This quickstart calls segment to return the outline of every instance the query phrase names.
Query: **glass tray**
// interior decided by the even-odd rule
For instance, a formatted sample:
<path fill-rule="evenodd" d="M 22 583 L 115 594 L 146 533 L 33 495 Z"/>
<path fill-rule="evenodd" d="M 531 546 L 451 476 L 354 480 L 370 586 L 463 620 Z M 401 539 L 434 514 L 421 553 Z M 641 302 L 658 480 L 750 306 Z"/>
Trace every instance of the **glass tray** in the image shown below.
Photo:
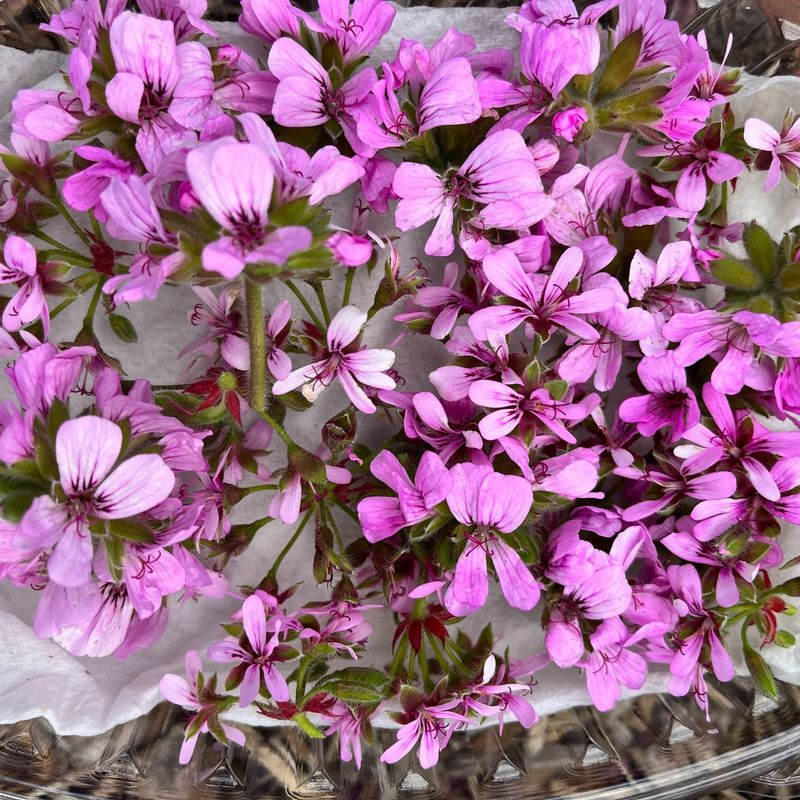
<path fill-rule="evenodd" d="M 310 742 L 294 729 L 247 728 L 247 748 L 224 748 L 205 736 L 191 764 L 181 769 L 176 762 L 185 720 L 181 711 L 164 703 L 147 715 L 95 738 L 59 737 L 43 718 L 0 727 L 0 798 L 83 798 L 87 800 L 214 800 L 227 797 L 248 800 L 406 800 L 492 800 L 620 800 L 627 798 L 678 800 L 713 796 L 723 800 L 746 798 L 800 798 L 800 689 L 781 683 L 778 702 L 756 695 L 748 679 L 737 679 L 730 684 L 709 687 L 714 723 L 708 724 L 692 699 L 652 694 L 619 703 L 612 712 L 601 713 L 587 706 L 545 717 L 529 732 L 514 724 L 454 736 L 437 767 L 424 771 L 412 756 L 395 765 L 380 764 L 377 753 L 394 739 L 390 731 L 377 732 L 383 747 L 367 750 L 361 770 L 340 761 L 337 741 Z M 727 63 L 745 68 L 754 75 L 800 74 L 800 0 L 667 0 L 671 15 L 690 33 L 705 28 L 712 53 L 720 59 L 730 31 L 736 38 Z M 37 27 L 59 7 L 59 0 L 0 0 L 0 43 L 28 50 L 58 48 L 58 42 Z M 509 0 L 402 0 L 398 5 L 479 6 L 513 6 Z M 230 0 L 208 0 L 212 19 L 236 19 L 240 7 Z"/>
<path fill-rule="evenodd" d="M 692 699 L 650 694 L 619 703 L 612 712 L 602 713 L 585 706 L 545 717 L 528 732 L 516 724 L 507 724 L 501 734 L 495 727 L 454 736 L 436 768 L 422 769 L 413 755 L 392 766 L 379 763 L 377 754 L 395 738 L 390 730 L 377 731 L 378 746 L 366 750 L 361 770 L 340 761 L 337 740 L 309 741 L 293 728 L 246 728 L 247 746 L 224 748 L 209 737 L 202 737 L 192 763 L 182 768 L 176 764 L 185 722 L 181 710 L 163 703 L 146 716 L 97 737 L 58 737 L 43 718 L 0 727 L 0 798 L 78 798 L 112 800 L 217 800 L 225 797 L 246 800 L 436 800 L 619 800 L 630 798 L 686 800 L 720 792 L 719 798 L 800 798 L 800 688 L 781 683 L 777 702 L 754 693 L 749 680 L 739 678 L 723 686 L 709 685 L 713 723 L 708 723 Z"/>

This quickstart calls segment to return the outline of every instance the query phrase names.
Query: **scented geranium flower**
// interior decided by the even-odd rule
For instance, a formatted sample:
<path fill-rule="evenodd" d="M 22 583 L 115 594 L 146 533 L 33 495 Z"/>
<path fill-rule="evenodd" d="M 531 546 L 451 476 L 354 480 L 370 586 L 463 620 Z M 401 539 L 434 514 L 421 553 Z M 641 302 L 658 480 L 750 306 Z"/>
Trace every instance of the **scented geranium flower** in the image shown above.
<path fill-rule="evenodd" d="M 666 8 L 664 0 L 623 0 L 618 5 L 618 21 L 613 33 L 613 41 L 615 48 L 624 39 L 638 29 L 642 29 L 642 45 L 636 67 L 642 67 L 655 64 L 664 64 L 675 67 L 683 63 L 687 52 L 683 41 L 678 23 L 670 19 L 666 19 Z"/>
<path fill-rule="evenodd" d="M 332 720 L 325 730 L 326 736 L 330 736 L 335 733 L 339 735 L 339 750 L 341 760 L 346 763 L 353 761 L 359 770 L 362 763 L 362 741 L 369 714 L 366 710 L 353 709 L 345 703 L 337 700 L 337 703 L 325 712 L 325 716 Z"/>
<path fill-rule="evenodd" d="M 605 287 L 572 292 L 568 286 L 579 276 L 585 258 L 579 248 L 569 248 L 559 259 L 549 276 L 525 273 L 513 252 L 506 248 L 486 257 L 482 266 L 487 279 L 501 294 L 511 299 L 514 304 L 504 303 L 477 310 L 469 319 L 469 326 L 476 338 L 486 342 L 489 330 L 507 335 L 524 322 L 535 333 L 547 338 L 553 328 L 559 327 L 580 338 L 596 342 L 601 336 L 592 326 L 580 317 L 605 310 L 613 306 L 617 296 L 612 290 Z"/>
<path fill-rule="evenodd" d="M 486 660 L 480 682 L 472 683 L 462 699 L 465 713 L 473 712 L 485 718 L 497 717 L 499 731 L 502 732 L 506 712 L 510 712 L 523 727 L 529 729 L 538 721 L 539 717 L 532 704 L 514 692 L 529 694 L 532 688 L 527 684 L 510 682 L 509 669 L 504 665 L 498 670 L 496 657 L 492 654 Z"/>
<path fill-rule="evenodd" d="M 91 209 L 99 221 L 106 222 L 108 217 L 101 200 L 102 193 L 110 185 L 111 179 L 117 177 L 124 180 L 134 173 L 134 165 L 105 148 L 91 145 L 83 145 L 75 149 L 75 154 L 86 161 L 91 162 L 91 165 L 68 176 L 61 189 L 65 200 L 75 210 L 86 212 Z"/>
<path fill-rule="evenodd" d="M 702 390 L 703 403 L 711 416 L 711 426 L 699 423 L 685 432 L 684 439 L 692 444 L 681 445 L 679 453 L 682 457 L 707 453 L 712 460 L 709 466 L 720 462 L 729 469 L 738 467 L 742 469 L 755 490 L 767 500 L 778 501 L 780 494 L 767 466 L 771 455 L 786 459 L 800 455 L 800 432 L 794 430 L 773 432 L 766 429 L 757 422 L 748 411 L 740 410 L 733 411 L 726 395 L 719 392 L 710 384 L 705 384 Z"/>
<path fill-rule="evenodd" d="M 725 682 L 733 679 L 734 671 L 731 659 L 720 637 L 718 619 L 706 609 L 703 599 L 700 578 L 696 569 L 692 564 L 670 566 L 667 571 L 670 583 L 675 594 L 675 605 L 683 620 L 677 629 L 675 642 L 677 647 L 670 664 L 670 671 L 672 675 L 685 678 L 694 672 L 701 658 L 710 660 L 709 664 L 718 680 Z"/>
<path fill-rule="evenodd" d="M 618 281 L 605 273 L 598 273 L 587 278 L 584 284 L 587 293 L 596 289 L 607 289 L 616 295 L 616 301 L 605 310 L 588 315 L 588 321 L 598 332 L 599 340 L 595 342 L 576 342 L 564 355 L 557 365 L 558 375 L 572 385 L 593 379 L 594 387 L 601 391 L 609 391 L 615 384 L 621 368 L 625 343 L 638 341 L 650 334 L 654 326 L 653 319 L 646 310 L 636 307 L 628 307 L 628 298 Z"/>
<path fill-rule="evenodd" d="M 633 690 L 641 689 L 648 672 L 647 662 L 643 655 L 629 648 L 645 639 L 660 637 L 667 631 L 667 626 L 659 622 L 654 622 L 643 625 L 633 632 L 628 629 L 619 617 L 613 617 L 602 622 L 590 636 L 591 652 L 587 659 L 579 664 L 585 671 L 588 692 L 596 708 L 600 711 L 607 711 L 612 709 L 621 696 L 621 685 Z"/>
<path fill-rule="evenodd" d="M 384 0 L 356 0 L 351 5 L 350 0 L 322 0 L 319 4 L 319 13 L 322 24 L 319 26 L 308 24 L 315 30 L 332 39 L 339 47 L 345 62 L 349 63 L 369 53 L 390 29 L 396 13 L 392 5 Z"/>
<path fill-rule="evenodd" d="M 601 400 L 598 395 L 590 394 L 578 403 L 555 399 L 545 387 L 515 389 L 499 382 L 481 380 L 472 384 L 469 391 L 471 401 L 482 408 L 496 409 L 480 420 L 479 429 L 484 438 L 491 441 L 510 434 L 519 426 L 524 433 L 540 433 L 543 427 L 559 439 L 571 444 L 577 442 L 564 423 L 578 422 L 586 418 Z"/>
<path fill-rule="evenodd" d="M 724 539 L 714 543 L 697 540 L 693 532 L 696 523 L 690 517 L 684 517 L 676 524 L 676 530 L 660 539 L 660 543 L 675 555 L 688 562 L 705 565 L 717 568 L 716 591 L 716 601 L 719 606 L 725 608 L 732 606 L 739 602 L 740 594 L 736 581 L 737 576 L 747 583 L 752 584 L 760 570 L 777 566 L 783 560 L 780 548 L 775 541 L 756 536 L 750 536 L 742 549 L 735 554 L 727 550 Z M 762 552 L 764 544 L 768 546 L 766 552 Z"/>
<path fill-rule="evenodd" d="M 472 123 L 481 116 L 482 110 L 478 86 L 473 74 L 471 64 L 464 58 L 450 58 L 439 64 L 425 83 L 419 96 L 419 101 L 416 111 L 416 126 L 403 110 L 395 93 L 400 86 L 390 66 L 384 63 L 383 76 L 371 89 L 377 102 L 373 108 L 366 107 L 357 120 L 358 135 L 366 144 L 378 150 L 385 148 L 401 147 L 409 140 L 437 127 Z"/>
<path fill-rule="evenodd" d="M 300 226 L 291 226 L 268 230 L 268 212 L 271 201 L 275 170 L 269 158 L 261 148 L 253 144 L 239 142 L 231 137 L 224 137 L 193 150 L 187 155 L 186 166 L 192 188 L 206 209 L 228 234 L 204 247 L 202 257 L 204 269 L 218 273 L 229 279 L 238 276 L 249 263 L 264 262 L 283 265 L 292 254 L 307 249 L 313 237 L 308 229 Z"/>
<path fill-rule="evenodd" d="M 770 315 L 744 311 L 727 314 L 708 309 L 695 313 L 679 313 L 672 316 L 662 328 L 663 335 L 670 341 L 679 343 L 675 351 L 675 362 L 681 366 L 688 366 L 709 355 L 719 356 L 719 362 L 712 372 L 711 383 L 715 389 L 726 394 L 736 394 L 747 384 L 758 388 L 771 390 L 773 383 L 756 353 L 782 357 L 800 355 L 800 322 L 782 323 Z"/>
<path fill-rule="evenodd" d="M 362 142 L 357 133 L 357 116 L 378 77 L 372 68 L 361 69 L 339 87 L 334 87 L 327 70 L 299 44 L 292 39 L 282 37 L 272 45 L 268 59 L 269 70 L 279 80 L 273 103 L 273 115 L 277 123 L 289 127 L 300 128 L 321 126 L 332 120 L 338 122 L 347 141 L 357 154 L 367 157 L 374 155 L 374 149 Z"/>
<path fill-rule="evenodd" d="M 582 107 L 573 107 L 557 113 L 553 118 L 553 132 L 567 141 L 572 142 L 577 137 L 588 118 L 587 112 Z"/>
<path fill-rule="evenodd" d="M 169 496 L 174 486 L 175 476 L 160 456 L 152 453 L 135 455 L 124 460 L 114 468 L 121 453 L 123 438 L 122 430 L 115 423 L 96 417 L 87 416 L 63 423 L 56 436 L 55 456 L 59 471 L 59 486 L 64 499 L 53 500 L 48 494 L 37 497 L 22 518 L 14 542 L 23 548 L 39 547 L 43 550 L 53 547 L 47 563 L 48 576 L 55 582 L 66 587 L 78 587 L 90 579 L 93 552 L 92 535 L 88 527 L 95 521 L 114 520 L 135 517 L 155 507 Z"/>
<path fill-rule="evenodd" d="M 685 369 L 677 365 L 672 351 L 668 351 L 659 357 L 645 357 L 638 364 L 637 373 L 648 394 L 625 399 L 619 407 L 619 416 L 623 421 L 635 424 L 640 434 L 648 437 L 665 428 L 668 432 L 665 438 L 668 444 L 680 440 L 686 431 L 700 422 L 700 411 L 694 392 L 688 387 Z"/>
<path fill-rule="evenodd" d="M 261 598 L 256 595 L 250 595 L 242 604 L 242 623 L 245 631 L 240 639 L 229 637 L 222 641 L 208 646 L 208 657 L 217 662 L 237 662 L 236 677 L 241 679 L 240 690 L 240 707 L 250 706 L 264 686 L 275 701 L 284 702 L 290 700 L 290 692 L 285 679 L 274 664 L 283 660 L 280 656 L 280 623 L 276 624 L 272 634 L 268 639 L 266 619 L 266 609 Z"/>
<path fill-rule="evenodd" d="M 767 192 L 771 190 L 779 183 L 781 171 L 785 171 L 790 180 L 796 185 L 800 176 L 800 117 L 787 116 L 780 134 L 771 126 L 761 120 L 753 118 L 746 120 L 744 128 L 744 141 L 755 149 L 771 156 L 764 187 Z"/>
<path fill-rule="evenodd" d="M 172 674 L 164 675 L 159 685 L 159 690 L 164 698 L 195 713 L 188 725 L 179 758 L 180 764 L 187 764 L 191 759 L 200 733 L 211 732 L 217 739 L 221 736 L 225 739 L 243 746 L 245 742 L 245 734 L 240 730 L 228 725 L 217 718 L 220 697 L 214 693 L 215 685 L 214 679 L 205 686 L 201 672 L 202 665 L 197 651 L 188 651 L 185 658 L 186 678 Z"/>
<path fill-rule="evenodd" d="M 464 715 L 454 710 L 462 702 L 458 697 L 435 705 L 421 705 L 416 711 L 412 720 L 401 726 L 397 733 L 397 742 L 382 753 L 380 760 L 386 763 L 394 763 L 400 760 L 419 744 L 418 757 L 421 768 L 428 769 L 438 763 L 439 755 L 448 743 L 453 732 L 460 724 L 468 721 Z"/>
<path fill-rule="evenodd" d="M 289 0 L 242 0 L 242 12 L 239 18 L 239 24 L 244 31 L 265 40 L 270 45 L 283 36 L 299 38 L 300 29 L 299 24 L 301 19 L 305 20 L 305 16 L 295 8 Z"/>
<path fill-rule="evenodd" d="M 435 506 L 445 500 L 452 487 L 453 479 L 439 456 L 431 452 L 425 452 L 419 462 L 413 484 L 405 469 L 390 451 L 384 449 L 370 462 L 370 472 L 397 493 L 397 497 L 368 497 L 361 501 L 357 507 L 358 517 L 366 538 L 373 543 L 387 538 L 404 528 L 436 516 Z"/>
<path fill-rule="evenodd" d="M 395 219 L 397 227 L 402 231 L 418 228 L 431 219 L 439 218 L 425 246 L 425 252 L 429 255 L 449 256 L 454 250 L 453 225 L 454 215 L 461 199 L 489 205 L 497 201 L 516 200 L 532 212 L 540 206 L 542 210 L 539 220 L 550 210 L 541 191 L 541 181 L 532 156 L 521 135 L 513 131 L 503 131 L 489 137 L 470 154 L 459 168 L 440 175 L 424 164 L 402 163 L 394 176 L 393 189 L 401 199 L 396 210 Z"/>
<path fill-rule="evenodd" d="M 385 390 L 395 388 L 395 381 L 385 373 L 394 363 L 395 354 L 390 350 L 358 348 L 355 344 L 367 320 L 367 314 L 354 306 L 346 306 L 339 311 L 331 321 L 327 331 L 327 345 L 323 358 L 292 372 L 285 378 L 276 382 L 272 391 L 278 396 L 303 386 L 307 399 L 313 399 L 337 378 L 345 392 L 355 407 L 364 413 L 374 413 L 376 408 L 359 384 Z"/>
<path fill-rule="evenodd" d="M 106 87 L 106 100 L 113 113 L 121 119 L 138 126 L 136 150 L 148 170 L 155 171 L 165 155 L 195 142 L 197 136 L 175 121 L 169 114 L 169 106 L 180 75 L 178 50 L 173 22 L 125 11 L 116 18 L 110 28 L 110 47 L 118 71 Z"/>
<path fill-rule="evenodd" d="M 415 305 L 431 309 L 433 319 L 430 334 L 434 339 L 444 339 L 451 333 L 459 316 L 463 313 L 472 313 L 476 308 L 473 300 L 464 293 L 455 288 L 459 278 L 459 265 L 455 262 L 450 262 L 445 267 L 441 284 L 424 286 L 418 290 L 414 298 Z M 403 315 L 398 315 L 395 319 L 403 322 Z"/>
<path fill-rule="evenodd" d="M 0 261 L 0 284 L 16 283 L 19 288 L 4 308 L 2 319 L 2 324 L 6 331 L 14 332 L 36 320 L 41 318 L 45 336 L 48 334 L 50 325 L 49 310 L 44 296 L 42 279 L 39 269 L 36 250 L 25 240 L 18 236 L 11 235 L 5 242 L 3 253 L 3 261 Z"/>
<path fill-rule="evenodd" d="M 795 524 L 800 523 L 800 497 L 795 491 L 800 485 L 800 457 L 780 459 L 768 472 L 761 484 L 769 482 L 769 492 L 771 496 L 777 495 L 776 499 L 766 499 L 751 492 L 748 497 L 743 498 L 716 500 L 705 500 L 697 505 L 692 511 L 692 518 L 697 521 L 694 531 L 695 536 L 701 541 L 710 541 L 738 524 L 747 529 L 752 526 L 752 517 L 761 509 L 776 518 Z"/>
<path fill-rule="evenodd" d="M 76 133 L 81 127 L 83 116 L 79 108 L 80 102 L 76 94 L 61 91 L 31 89 L 18 92 L 12 102 L 12 126 L 15 133 L 33 140 L 48 142 L 59 142 Z"/>
<path fill-rule="evenodd" d="M 469 464 L 458 464 L 450 470 L 453 486 L 447 497 L 447 503 L 453 516 L 463 525 L 468 527 L 466 545 L 457 562 L 453 579 L 445 593 L 444 604 L 450 613 L 459 616 L 472 614 L 484 605 L 488 596 L 489 584 L 486 557 L 490 557 L 504 595 L 511 606 L 524 610 L 531 610 L 539 602 L 540 588 L 517 552 L 501 538 L 500 533 L 513 533 L 522 525 L 532 505 L 533 494 L 529 483 L 523 478 L 497 473 L 489 466 Z"/>

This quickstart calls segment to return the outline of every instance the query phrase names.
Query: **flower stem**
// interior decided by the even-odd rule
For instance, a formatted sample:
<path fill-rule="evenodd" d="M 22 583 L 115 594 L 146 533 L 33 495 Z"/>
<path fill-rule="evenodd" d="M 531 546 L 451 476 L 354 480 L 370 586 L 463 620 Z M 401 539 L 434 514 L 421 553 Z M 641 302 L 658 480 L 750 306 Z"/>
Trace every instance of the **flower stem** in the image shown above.
<path fill-rule="evenodd" d="M 442 668 L 443 672 L 447 673 L 449 666 L 448 660 L 435 635 L 428 632 L 427 635 L 428 640 Z"/>
<path fill-rule="evenodd" d="M 252 486 L 239 488 L 238 491 L 241 497 L 244 497 L 262 491 L 273 490 L 277 488 L 277 484 L 260 484 Z"/>
<path fill-rule="evenodd" d="M 303 294 L 299 287 L 290 280 L 285 280 L 284 282 L 287 287 L 293 292 L 300 302 L 304 309 L 318 329 L 322 330 L 325 327 Z"/>
<path fill-rule="evenodd" d="M 392 677 L 396 676 L 404 662 L 407 649 L 408 649 L 408 639 L 406 635 L 403 635 L 399 642 L 389 669 L 389 673 Z"/>
<path fill-rule="evenodd" d="M 342 502 L 336 497 L 331 497 L 336 506 L 357 522 L 359 521 L 357 513 Z"/>
<path fill-rule="evenodd" d="M 283 426 L 264 409 L 258 411 L 259 415 L 267 422 L 286 445 L 291 448 L 297 446 L 293 439 L 289 435 Z"/>
<path fill-rule="evenodd" d="M 54 204 L 61 215 L 87 247 L 91 247 L 91 242 L 86 233 L 74 219 L 61 199 L 57 195 L 52 198 Z"/>
<path fill-rule="evenodd" d="M 425 636 L 420 637 L 420 650 L 418 656 L 419 667 L 421 676 L 423 681 L 423 685 L 426 692 L 430 692 L 433 687 L 429 672 L 425 643 Z"/>
<path fill-rule="evenodd" d="M 316 506 L 312 504 L 309 508 L 292 536 L 279 554 L 268 573 L 267 577 L 275 580 L 277 576 L 278 570 L 282 562 L 289 553 L 307 524 L 312 514 L 315 510 Z"/>
<path fill-rule="evenodd" d="M 347 272 L 343 296 L 342 303 L 343 307 L 349 305 L 350 298 L 355 272 L 355 268 L 350 267 Z"/>
<path fill-rule="evenodd" d="M 323 287 L 321 281 L 316 281 L 312 284 L 315 291 L 326 326 L 330 324 L 331 319 Z"/>
<path fill-rule="evenodd" d="M 101 278 L 98 281 L 83 320 L 83 330 L 88 333 L 92 333 L 93 331 L 94 318 L 102 293 L 105 280 Z"/>
<path fill-rule="evenodd" d="M 266 406 L 266 332 L 262 296 L 262 288 L 259 284 L 245 277 L 245 298 L 248 338 L 250 354 L 249 389 L 248 401 L 251 407 L 258 412 L 263 412 Z"/>

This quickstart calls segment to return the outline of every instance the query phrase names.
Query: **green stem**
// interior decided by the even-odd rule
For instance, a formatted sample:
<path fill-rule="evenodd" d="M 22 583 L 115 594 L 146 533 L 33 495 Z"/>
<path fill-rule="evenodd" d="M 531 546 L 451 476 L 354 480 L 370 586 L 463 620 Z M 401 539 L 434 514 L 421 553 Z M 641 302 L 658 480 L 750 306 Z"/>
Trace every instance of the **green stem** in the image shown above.
<path fill-rule="evenodd" d="M 248 487 L 243 487 L 238 489 L 240 496 L 244 497 L 262 491 L 273 490 L 277 488 L 277 484 L 262 484 Z"/>
<path fill-rule="evenodd" d="M 440 642 L 434 634 L 428 633 L 427 637 L 436 656 L 445 674 L 448 670 L 449 664 L 445 654 L 440 645 Z"/>
<path fill-rule="evenodd" d="M 408 648 L 408 641 L 407 636 L 404 635 L 399 642 L 389 669 L 389 674 L 393 677 L 397 675 L 404 661 L 406 652 Z"/>
<path fill-rule="evenodd" d="M 322 283 L 319 281 L 314 281 L 313 287 L 319 303 L 326 326 L 330 324 L 331 319 Z"/>
<path fill-rule="evenodd" d="M 59 197 L 55 195 L 53 202 L 59 212 L 78 236 L 82 240 L 86 246 L 91 248 L 92 243 L 84 231 L 72 216 L 67 208 Z"/>
<path fill-rule="evenodd" d="M 420 639 L 420 649 L 418 657 L 419 668 L 423 682 L 423 686 L 426 692 L 430 692 L 433 687 L 430 676 L 428 667 L 425 643 L 425 637 L 423 635 Z"/>
<path fill-rule="evenodd" d="M 296 296 L 314 324 L 321 330 L 325 328 L 325 327 L 317 315 L 314 311 L 298 286 L 291 280 L 285 280 L 284 283 Z"/>
<path fill-rule="evenodd" d="M 355 268 L 348 268 L 345 284 L 342 302 L 343 307 L 349 305 L 350 298 L 355 272 Z"/>
<path fill-rule="evenodd" d="M 64 310 L 72 304 L 78 297 L 70 297 L 63 301 L 50 311 L 49 315 L 51 320 L 60 314 Z"/>
<path fill-rule="evenodd" d="M 346 549 L 337 524 L 333 515 L 329 509 L 326 509 L 327 513 L 327 517 L 330 522 L 340 554 L 344 554 L 345 550 Z"/>
<path fill-rule="evenodd" d="M 245 277 L 245 298 L 248 338 L 250 354 L 249 389 L 248 401 L 251 407 L 258 412 L 262 412 L 266 406 L 266 388 L 267 384 L 266 371 L 267 354 L 266 349 L 266 332 L 262 296 L 262 288 L 259 284 Z"/>
<path fill-rule="evenodd" d="M 276 580 L 278 570 L 282 562 L 291 550 L 301 534 L 308 522 L 315 509 L 315 505 L 311 505 L 292 536 L 279 554 L 268 573 L 267 577 Z"/>
<path fill-rule="evenodd" d="M 105 280 L 101 278 L 97 283 L 86 313 L 84 317 L 83 326 L 83 330 L 88 333 L 93 333 L 93 328 L 94 318 L 102 293 Z"/>
<path fill-rule="evenodd" d="M 289 448 L 293 448 L 297 446 L 293 439 L 288 434 L 284 427 L 265 410 L 260 410 L 258 413 L 273 429 L 279 437 Z"/>

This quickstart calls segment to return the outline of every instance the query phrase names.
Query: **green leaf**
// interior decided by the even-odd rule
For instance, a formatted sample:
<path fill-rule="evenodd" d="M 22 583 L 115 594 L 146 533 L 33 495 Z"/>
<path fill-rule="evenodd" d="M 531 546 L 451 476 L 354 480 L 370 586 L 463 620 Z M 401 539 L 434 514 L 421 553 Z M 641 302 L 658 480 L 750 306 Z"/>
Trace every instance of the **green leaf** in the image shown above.
<path fill-rule="evenodd" d="M 327 477 L 324 462 L 316 455 L 298 446 L 289 447 L 288 456 L 289 462 L 301 476 L 312 484 L 323 485 L 327 484 Z"/>
<path fill-rule="evenodd" d="M 597 96 L 601 97 L 617 90 L 626 82 L 633 72 L 640 55 L 643 39 L 643 29 L 637 29 L 622 40 L 616 48 L 611 52 L 601 75 L 597 88 Z"/>
<path fill-rule="evenodd" d="M 567 382 L 562 380 L 553 380 L 545 383 L 544 387 L 549 393 L 553 399 L 559 401 L 564 397 L 569 386 Z"/>
<path fill-rule="evenodd" d="M 639 111 L 653 107 L 668 92 L 668 86 L 660 86 L 649 87 L 610 101 L 603 107 L 616 116 L 623 117 L 629 117 Z"/>
<path fill-rule="evenodd" d="M 52 479 L 58 479 L 59 475 L 59 468 L 49 441 L 38 439 L 35 445 L 35 458 L 38 469 L 42 476 Z"/>
<path fill-rule="evenodd" d="M 743 233 L 743 243 L 750 260 L 762 275 L 771 276 L 775 271 L 775 260 L 777 252 L 777 246 L 765 229 L 753 222 L 746 226 Z"/>
<path fill-rule="evenodd" d="M 114 519 L 107 521 L 108 529 L 112 536 L 129 541 L 145 543 L 152 543 L 154 540 L 153 532 L 147 527 L 141 524 L 125 519 Z"/>
<path fill-rule="evenodd" d="M 55 186 L 49 175 L 42 167 L 15 154 L 7 153 L 0 154 L 0 158 L 9 173 L 23 184 L 37 191 L 44 196 L 51 197 L 54 192 Z"/>
<path fill-rule="evenodd" d="M 800 597 L 800 576 L 798 576 L 778 585 L 771 590 L 771 594 L 779 594 L 794 597 Z"/>
<path fill-rule="evenodd" d="M 105 540 L 105 544 L 107 555 L 109 569 L 113 578 L 117 582 L 121 581 L 122 567 L 124 556 L 124 546 L 122 540 L 110 537 Z"/>
<path fill-rule="evenodd" d="M 781 287 L 790 292 L 795 292 L 800 290 L 800 262 L 792 262 L 785 267 L 782 271 L 779 280 Z"/>
<path fill-rule="evenodd" d="M 782 630 L 778 630 L 775 636 L 775 643 L 777 646 L 785 648 L 792 647 L 796 644 L 796 637 L 788 631 Z"/>
<path fill-rule="evenodd" d="M 712 261 L 711 271 L 715 278 L 733 288 L 743 290 L 754 290 L 762 285 L 762 276 L 755 271 L 749 264 L 729 257 Z"/>
<path fill-rule="evenodd" d="M 744 650 L 745 662 L 757 688 L 764 694 L 773 699 L 778 699 L 778 692 L 774 677 L 771 670 L 762 656 L 758 652 L 748 645 L 745 645 Z"/>
<path fill-rule="evenodd" d="M 119 339 L 126 343 L 134 343 L 138 341 L 138 336 L 135 328 L 128 318 L 113 313 L 108 315 L 108 319 L 112 330 Z"/>

